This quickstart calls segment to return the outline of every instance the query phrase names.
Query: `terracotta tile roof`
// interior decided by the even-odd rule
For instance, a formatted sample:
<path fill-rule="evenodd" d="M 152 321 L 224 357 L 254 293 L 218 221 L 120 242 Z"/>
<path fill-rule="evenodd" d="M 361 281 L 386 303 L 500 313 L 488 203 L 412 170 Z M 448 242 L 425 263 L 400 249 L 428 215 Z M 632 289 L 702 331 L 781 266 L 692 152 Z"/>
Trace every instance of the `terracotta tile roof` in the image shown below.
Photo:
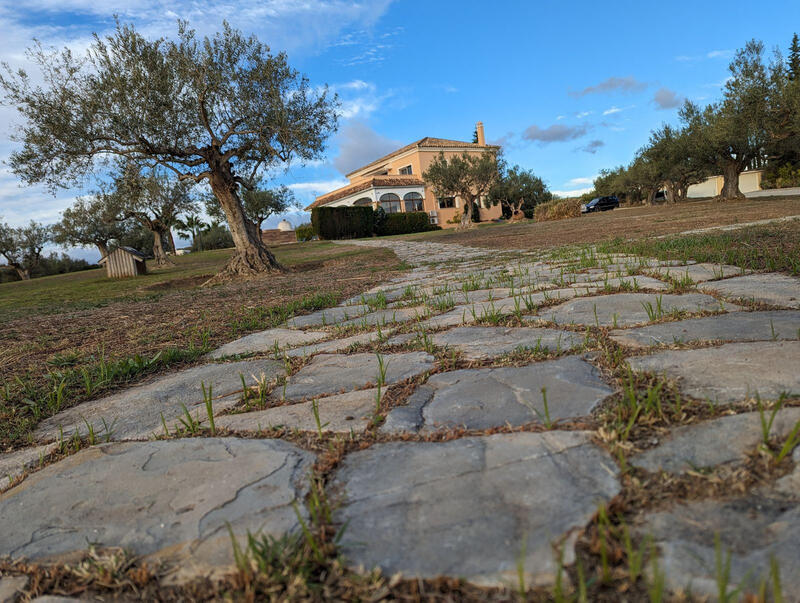
<path fill-rule="evenodd" d="M 311 204 L 305 208 L 306 211 L 319 206 L 327 204 L 355 193 L 375 187 L 408 186 L 424 186 L 424 180 L 412 175 L 377 175 L 367 180 L 340 188 L 319 197 Z"/>
<path fill-rule="evenodd" d="M 475 148 L 498 149 L 501 147 L 494 145 L 483 145 L 461 141 L 430 137 L 426 137 L 401 148 L 378 159 L 347 174 L 348 177 L 353 174 L 384 162 L 392 158 L 415 148 L 419 148 L 432 147 L 437 148 L 441 147 L 446 148 Z"/>

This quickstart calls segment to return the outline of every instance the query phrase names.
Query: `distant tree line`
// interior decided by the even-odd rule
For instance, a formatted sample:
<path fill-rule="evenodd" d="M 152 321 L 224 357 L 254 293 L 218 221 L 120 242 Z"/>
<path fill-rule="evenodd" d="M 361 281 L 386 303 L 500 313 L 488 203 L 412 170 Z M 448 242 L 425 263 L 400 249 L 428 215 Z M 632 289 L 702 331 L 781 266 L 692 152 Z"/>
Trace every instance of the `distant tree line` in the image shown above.
<path fill-rule="evenodd" d="M 796 33 L 791 42 L 787 59 L 777 48 L 769 61 L 765 63 L 763 42 L 752 40 L 736 53 L 729 66 L 730 75 L 723 88 L 721 100 L 702 107 L 687 99 L 679 112 L 680 123 L 676 126 L 665 124 L 653 131 L 647 144 L 637 151 L 630 164 L 602 171 L 594 182 L 595 194 L 605 195 L 615 194 L 632 203 L 652 203 L 659 192 L 663 190 L 667 201 L 675 203 L 686 199 L 688 188 L 712 175 L 722 175 L 724 180 L 719 199 L 733 199 L 745 197 L 739 189 L 739 175 L 746 169 L 765 169 L 763 183 L 768 186 L 800 186 L 800 42 Z"/>

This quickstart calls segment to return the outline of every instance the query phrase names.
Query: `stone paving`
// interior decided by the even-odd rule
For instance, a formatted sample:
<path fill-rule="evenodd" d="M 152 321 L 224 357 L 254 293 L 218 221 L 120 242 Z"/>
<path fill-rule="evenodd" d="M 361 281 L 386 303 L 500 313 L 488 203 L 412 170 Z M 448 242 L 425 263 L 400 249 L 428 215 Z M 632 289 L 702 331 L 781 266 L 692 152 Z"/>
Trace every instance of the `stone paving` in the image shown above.
<path fill-rule="evenodd" d="M 297 532 L 309 515 L 305 502 L 317 448 L 292 443 L 319 436 L 357 442 L 324 478 L 337 526 L 345 526 L 340 548 L 348 566 L 413 577 L 460 576 L 476 584 L 517 588 L 521 572 L 526 584 L 554 588 L 559 565 L 576 563 L 576 546 L 601 505 L 635 483 L 736 470 L 769 457 L 766 446 L 794 446 L 800 422 L 800 279 L 778 274 L 748 274 L 734 266 L 675 262 L 583 250 L 551 256 L 520 250 L 488 250 L 440 243 L 375 239 L 355 244 L 391 248 L 412 269 L 338 306 L 291 318 L 286 325 L 240 338 L 213 351 L 203 363 L 61 411 L 40 422 L 30 447 L 0 454 L 0 554 L 53 563 L 82 554 L 89 544 L 124 547 L 150 561 L 169 561 L 168 584 L 230 573 L 234 561 L 227 525 L 237 534 Z M 756 591 L 773 558 L 780 560 L 785 601 L 800 590 L 800 451 L 798 447 L 774 472 L 747 491 L 735 490 L 722 497 L 658 495 L 659 502 L 626 512 L 633 533 L 652 540 L 666 583 L 673 593 L 715 594 L 715 534 L 731 556 L 731 584 Z M 635 416 L 629 441 L 621 435 L 625 428 L 605 423 L 629 400 L 628 371 L 667 379 L 680 392 L 683 416 L 640 431 Z M 0 593 L 20 591 L 28 581 L 2 577 Z M 82 450 L 64 455 L 64 445 L 76 432 L 85 441 Z"/>

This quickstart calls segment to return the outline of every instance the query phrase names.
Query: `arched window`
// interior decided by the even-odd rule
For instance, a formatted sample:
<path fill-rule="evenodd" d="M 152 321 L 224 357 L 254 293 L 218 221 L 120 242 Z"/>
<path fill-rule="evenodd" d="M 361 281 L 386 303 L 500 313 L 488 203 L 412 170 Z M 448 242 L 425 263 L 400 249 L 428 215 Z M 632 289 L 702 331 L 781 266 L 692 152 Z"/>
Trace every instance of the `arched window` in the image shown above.
<path fill-rule="evenodd" d="M 370 198 L 364 197 L 356 200 L 354 203 L 355 206 L 367 206 L 372 205 L 372 201 Z"/>
<path fill-rule="evenodd" d="M 380 196 L 380 205 L 386 213 L 399 213 L 401 210 L 400 202 L 400 198 L 397 194 L 393 193 L 386 193 Z"/>
<path fill-rule="evenodd" d="M 403 200 L 404 198 L 405 210 L 406 212 L 410 212 L 423 211 L 423 197 L 419 193 L 413 192 L 409 192 L 404 195 Z"/>

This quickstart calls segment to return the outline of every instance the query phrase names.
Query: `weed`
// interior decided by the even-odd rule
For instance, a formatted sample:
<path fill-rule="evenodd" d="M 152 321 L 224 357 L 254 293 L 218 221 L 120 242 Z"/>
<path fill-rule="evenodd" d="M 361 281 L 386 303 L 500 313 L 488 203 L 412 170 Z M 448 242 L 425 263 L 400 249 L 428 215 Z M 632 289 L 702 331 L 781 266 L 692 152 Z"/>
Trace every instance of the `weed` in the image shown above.
<path fill-rule="evenodd" d="M 216 431 L 214 419 L 213 402 L 213 387 L 210 383 L 207 390 L 203 381 L 201 385 L 207 416 L 208 418 L 210 431 L 212 436 L 216 435 Z"/>
<path fill-rule="evenodd" d="M 317 399 L 312 399 L 312 411 L 314 418 L 318 434 L 321 439 L 323 436 L 323 429 L 330 423 L 328 422 L 322 424 L 319 413 L 319 407 Z"/>
<path fill-rule="evenodd" d="M 715 576 L 717 587 L 717 598 L 720 603 L 724 603 L 737 600 L 740 589 L 729 590 L 732 552 L 729 550 L 723 555 L 721 539 L 718 531 L 714 536 L 715 560 Z"/>
<path fill-rule="evenodd" d="M 544 424 L 547 429 L 552 429 L 553 425 L 550 415 L 549 411 L 549 407 L 547 397 L 547 391 L 546 387 L 542 387 L 540 391 L 541 391 L 543 402 L 543 415 L 537 411 L 537 414 L 541 420 L 542 419 Z"/>
<path fill-rule="evenodd" d="M 111 424 L 108 424 L 105 418 L 101 417 L 101 421 L 103 426 L 104 439 L 106 443 L 110 442 L 113 436 L 114 431 L 114 427 L 117 419 L 112 420 Z"/>
<path fill-rule="evenodd" d="M 664 315 L 663 307 L 662 305 L 663 295 L 658 295 L 655 299 L 656 302 L 655 307 L 651 301 L 642 302 L 642 305 L 648 316 L 649 321 L 652 322 L 661 319 Z"/>
<path fill-rule="evenodd" d="M 184 403 L 181 403 L 183 413 L 183 417 L 180 417 L 179 420 L 186 432 L 192 435 L 196 435 L 200 431 L 200 427 L 199 423 L 196 419 L 192 417 L 188 409 Z"/>
<path fill-rule="evenodd" d="M 96 438 L 93 424 L 91 423 L 84 417 L 83 419 L 84 423 L 87 427 L 87 441 L 90 446 L 94 446 L 97 442 Z"/>
<path fill-rule="evenodd" d="M 376 354 L 378 364 L 378 368 L 377 383 L 379 387 L 383 386 L 386 381 L 386 373 L 388 365 L 388 361 L 385 361 L 384 357 L 380 353 Z"/>
<path fill-rule="evenodd" d="M 162 425 L 164 430 L 164 434 L 166 437 L 170 437 L 170 432 L 167 425 L 163 412 L 161 412 L 160 415 Z"/>

